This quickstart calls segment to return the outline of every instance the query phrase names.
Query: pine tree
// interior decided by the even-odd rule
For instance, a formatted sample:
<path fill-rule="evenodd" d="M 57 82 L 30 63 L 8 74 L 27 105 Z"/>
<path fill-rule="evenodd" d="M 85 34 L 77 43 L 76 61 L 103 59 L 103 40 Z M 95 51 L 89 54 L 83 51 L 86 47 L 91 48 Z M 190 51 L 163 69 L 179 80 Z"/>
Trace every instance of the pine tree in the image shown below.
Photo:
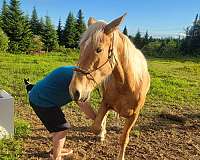
<path fill-rule="evenodd" d="M 53 25 L 49 16 L 46 16 L 45 19 L 45 24 L 44 29 L 42 34 L 42 38 L 45 46 L 46 51 L 48 52 L 49 51 L 53 51 L 51 50 L 57 49 L 58 45 L 58 43 L 57 39 L 58 39 L 56 31 Z"/>
<path fill-rule="evenodd" d="M 69 12 L 66 22 L 64 29 L 63 35 L 64 37 L 64 44 L 66 48 L 75 48 L 77 44 L 76 39 L 77 32 L 76 25 L 76 21 L 74 15 L 71 13 L 73 12 Z"/>
<path fill-rule="evenodd" d="M 30 22 L 31 28 L 32 31 L 34 35 L 39 35 L 39 24 L 40 26 L 39 22 L 36 9 L 34 6 L 32 13 Z"/>
<path fill-rule="evenodd" d="M 82 34 L 86 29 L 86 25 L 85 25 L 83 13 L 81 9 L 78 11 L 77 18 L 76 27 L 77 31 L 76 40 L 76 47 L 78 47 L 78 43 Z"/>
<path fill-rule="evenodd" d="M 196 25 L 198 20 L 198 15 L 197 13 L 194 21 L 193 24 Z"/>
<path fill-rule="evenodd" d="M 128 31 L 126 26 L 125 26 L 123 31 L 123 35 L 124 33 L 127 37 L 128 35 Z"/>
<path fill-rule="evenodd" d="M 9 39 L 8 38 L 1 28 L 0 26 L 0 51 L 6 51 L 8 49 L 8 45 Z"/>
<path fill-rule="evenodd" d="M 45 26 L 45 24 L 43 18 L 44 17 L 41 17 L 38 25 L 38 33 L 41 37 L 44 32 Z"/>
<path fill-rule="evenodd" d="M 140 31 L 138 29 L 138 31 L 135 36 L 134 39 L 134 43 L 137 48 L 140 49 L 142 48 L 142 40 Z"/>
<path fill-rule="evenodd" d="M 147 45 L 149 42 L 149 35 L 147 30 L 144 37 L 144 45 Z"/>
<path fill-rule="evenodd" d="M 148 41 L 151 42 L 155 41 L 154 40 L 152 36 L 150 36 Z"/>
<path fill-rule="evenodd" d="M 58 28 L 57 29 L 58 41 L 59 45 L 62 45 L 63 43 L 63 32 L 62 28 L 61 19 L 59 18 Z"/>
<path fill-rule="evenodd" d="M 0 25 L 4 32 L 6 32 L 7 27 L 8 19 L 7 20 L 9 10 L 8 6 L 6 2 L 6 0 L 4 0 L 3 3 L 2 9 L 1 10 L 0 21 Z"/>
<path fill-rule="evenodd" d="M 182 50 L 184 54 L 193 55 L 200 55 L 200 19 L 199 21 L 198 17 L 200 18 L 198 14 L 197 14 L 193 23 L 193 26 L 189 27 L 187 27 L 186 32 L 186 36 L 184 40 L 182 42 L 181 46 L 181 50 Z"/>
<path fill-rule="evenodd" d="M 5 22 L 6 26 L 2 27 L 9 38 L 10 42 L 9 43 L 9 50 L 13 52 L 26 52 L 28 49 L 31 41 L 32 35 L 32 33 L 30 29 L 30 26 L 26 18 L 20 8 L 20 1 L 18 0 L 11 0 L 10 3 L 9 8 Z"/>

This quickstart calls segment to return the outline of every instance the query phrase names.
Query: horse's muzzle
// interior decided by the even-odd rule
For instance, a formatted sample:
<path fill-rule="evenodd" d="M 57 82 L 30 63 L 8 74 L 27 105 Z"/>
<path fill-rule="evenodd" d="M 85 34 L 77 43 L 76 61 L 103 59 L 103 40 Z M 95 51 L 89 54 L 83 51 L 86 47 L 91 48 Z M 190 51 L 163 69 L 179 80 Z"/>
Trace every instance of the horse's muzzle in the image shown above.
<path fill-rule="evenodd" d="M 76 90 L 71 94 L 73 95 L 71 95 L 73 100 L 75 101 L 79 101 L 84 102 L 88 100 L 89 100 L 89 96 L 90 98 L 89 93 L 83 92 L 81 93 L 77 90 Z"/>

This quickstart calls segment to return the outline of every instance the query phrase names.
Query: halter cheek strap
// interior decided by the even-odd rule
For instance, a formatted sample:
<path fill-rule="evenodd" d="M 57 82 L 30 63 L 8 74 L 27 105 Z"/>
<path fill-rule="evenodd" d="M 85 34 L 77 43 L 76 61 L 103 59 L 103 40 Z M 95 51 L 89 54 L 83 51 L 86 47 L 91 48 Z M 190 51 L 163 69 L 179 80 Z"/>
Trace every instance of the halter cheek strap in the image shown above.
<path fill-rule="evenodd" d="M 108 57 L 106 61 L 95 69 L 91 70 L 91 71 L 83 69 L 78 66 L 75 68 L 74 69 L 75 72 L 78 72 L 84 75 L 89 79 L 88 75 L 90 75 L 92 81 L 93 80 L 98 86 L 98 84 L 95 79 L 91 73 L 92 73 L 98 70 L 108 63 L 109 62 L 111 66 L 112 69 L 112 66 L 110 62 L 110 59 L 114 56 L 115 59 L 114 52 L 114 35 L 113 33 L 112 42 L 110 46 L 109 45 Z"/>

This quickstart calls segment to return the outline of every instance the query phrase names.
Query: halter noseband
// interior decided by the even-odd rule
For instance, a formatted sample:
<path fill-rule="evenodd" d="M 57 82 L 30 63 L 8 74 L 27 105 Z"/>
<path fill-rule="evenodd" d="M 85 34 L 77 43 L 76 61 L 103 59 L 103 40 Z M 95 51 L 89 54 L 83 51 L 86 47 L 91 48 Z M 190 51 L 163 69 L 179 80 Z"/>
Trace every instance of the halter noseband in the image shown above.
<path fill-rule="evenodd" d="M 83 69 L 78 66 L 75 68 L 74 69 L 75 72 L 78 72 L 84 75 L 89 79 L 88 75 L 90 75 L 91 79 L 98 85 L 98 84 L 95 80 L 91 73 L 92 73 L 98 70 L 108 63 L 109 62 L 111 61 L 110 60 L 114 55 L 113 49 L 114 47 L 113 48 L 114 44 L 114 35 L 113 33 L 112 42 L 110 46 L 109 45 L 108 57 L 106 61 L 95 69 L 91 70 L 91 71 Z M 112 67 L 111 62 L 110 64 L 111 65 L 111 69 Z"/>

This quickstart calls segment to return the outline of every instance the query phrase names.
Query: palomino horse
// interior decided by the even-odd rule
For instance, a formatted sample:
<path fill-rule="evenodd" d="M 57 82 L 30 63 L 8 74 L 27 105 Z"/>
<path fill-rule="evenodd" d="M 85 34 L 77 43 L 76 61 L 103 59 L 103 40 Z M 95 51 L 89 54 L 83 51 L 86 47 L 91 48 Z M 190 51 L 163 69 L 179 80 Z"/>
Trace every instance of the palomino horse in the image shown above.
<path fill-rule="evenodd" d="M 140 50 L 136 49 L 127 36 L 121 33 L 118 29 L 119 25 L 123 21 L 125 14 L 108 24 L 102 21 L 97 21 L 93 18 L 89 18 L 88 23 L 88 28 L 82 36 L 80 43 L 80 57 L 78 61 L 78 65 L 74 72 L 74 74 L 70 86 L 70 93 L 74 100 L 79 101 L 85 101 L 89 99 L 91 91 L 99 84 L 102 84 L 103 98 L 95 120 L 91 130 L 96 134 L 100 134 L 102 141 L 106 132 L 106 113 L 111 109 L 117 112 L 121 116 L 127 118 L 120 138 L 120 150 L 118 156 L 118 160 L 124 160 L 125 150 L 129 140 L 129 134 L 137 119 L 141 108 L 144 104 L 145 100 L 150 84 L 150 77 L 148 72 L 146 60 Z"/>

